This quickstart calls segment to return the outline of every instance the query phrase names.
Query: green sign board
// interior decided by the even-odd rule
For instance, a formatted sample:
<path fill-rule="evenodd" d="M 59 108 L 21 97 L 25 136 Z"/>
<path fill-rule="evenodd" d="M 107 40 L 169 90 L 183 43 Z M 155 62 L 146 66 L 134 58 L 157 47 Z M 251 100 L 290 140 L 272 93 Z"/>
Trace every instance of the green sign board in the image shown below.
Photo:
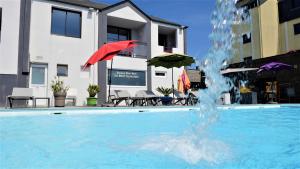
<path fill-rule="evenodd" d="M 124 70 L 114 69 L 112 70 L 111 83 L 113 85 L 130 86 L 146 86 L 146 72 L 144 71 L 140 71 Z M 111 70 L 109 69 L 108 73 L 110 74 Z M 110 76 L 108 76 L 108 82 L 109 80 Z"/>

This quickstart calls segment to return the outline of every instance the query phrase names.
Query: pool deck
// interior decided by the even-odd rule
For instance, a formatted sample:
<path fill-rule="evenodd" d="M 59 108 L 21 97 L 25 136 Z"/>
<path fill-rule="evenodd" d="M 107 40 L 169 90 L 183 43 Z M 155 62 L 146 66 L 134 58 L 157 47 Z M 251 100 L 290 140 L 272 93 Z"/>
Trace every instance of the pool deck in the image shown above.
<path fill-rule="evenodd" d="M 105 114 L 120 114 L 124 113 L 128 114 L 141 113 L 166 112 L 195 111 L 200 110 L 200 108 L 196 106 L 157 106 L 155 107 L 79 107 L 49 108 L 20 108 L 8 109 L 0 108 L 0 117 L 26 116 L 43 115 L 50 115 L 57 114 L 72 115 Z M 254 105 L 220 105 L 216 107 L 221 110 L 240 109 L 261 109 L 266 108 L 271 109 L 269 108 L 292 107 L 299 107 L 300 109 L 300 104 L 258 104 Z"/>

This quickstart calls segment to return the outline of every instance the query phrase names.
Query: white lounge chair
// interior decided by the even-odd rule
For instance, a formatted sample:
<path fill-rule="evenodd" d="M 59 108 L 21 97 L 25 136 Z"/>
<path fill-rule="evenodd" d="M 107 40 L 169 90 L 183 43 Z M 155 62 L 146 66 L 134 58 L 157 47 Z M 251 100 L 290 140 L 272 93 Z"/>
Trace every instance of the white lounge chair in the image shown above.
<path fill-rule="evenodd" d="M 154 94 L 152 91 L 141 90 L 137 92 L 135 96 L 139 98 L 144 98 L 144 100 L 143 104 L 147 105 L 151 104 L 151 105 L 155 106 L 159 103 L 160 99 L 160 97 Z"/>
<path fill-rule="evenodd" d="M 13 108 L 13 101 L 16 100 L 32 100 L 33 102 L 32 107 L 35 107 L 35 103 L 33 93 L 33 89 L 29 88 L 13 88 L 12 95 L 7 96 L 6 100 L 6 104 L 5 108 L 7 108 L 7 105 L 9 101 L 10 107 L 11 108 Z"/>
<path fill-rule="evenodd" d="M 111 99 L 115 106 L 118 106 L 121 102 L 125 101 L 126 105 L 129 106 L 130 104 L 130 99 L 131 97 L 129 93 L 127 92 L 129 91 L 123 90 L 115 90 L 113 91 L 114 95 L 111 95 Z"/>
<path fill-rule="evenodd" d="M 188 96 L 183 93 L 176 90 L 174 92 L 175 97 L 174 100 L 174 104 L 176 104 L 180 103 L 182 105 L 188 105 Z"/>
<path fill-rule="evenodd" d="M 125 101 L 126 105 L 129 106 L 136 106 L 138 102 L 143 100 L 145 98 L 141 97 L 131 97 L 131 96 L 127 90 L 114 90 L 114 92 L 116 96 L 113 98 L 111 98 L 112 102 L 113 100 L 114 106 L 118 106 L 121 102 Z"/>

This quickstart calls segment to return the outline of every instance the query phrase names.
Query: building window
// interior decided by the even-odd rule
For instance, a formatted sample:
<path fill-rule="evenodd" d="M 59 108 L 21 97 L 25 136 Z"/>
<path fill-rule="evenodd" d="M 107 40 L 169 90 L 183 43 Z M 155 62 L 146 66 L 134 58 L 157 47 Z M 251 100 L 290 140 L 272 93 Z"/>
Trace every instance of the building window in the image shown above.
<path fill-rule="evenodd" d="M 81 38 L 81 12 L 78 12 L 61 9 L 56 8 L 52 8 L 51 33 L 53 34 L 71 37 L 80 38 Z"/>
<path fill-rule="evenodd" d="M 243 37 L 243 44 L 246 44 L 251 42 L 251 33 L 246 33 L 248 34 L 244 34 Z"/>
<path fill-rule="evenodd" d="M 292 7 L 293 9 L 298 8 L 300 7 L 300 1 L 298 0 L 292 0 Z"/>
<path fill-rule="evenodd" d="M 171 46 L 170 44 L 175 42 L 168 41 L 168 35 L 163 34 L 159 34 L 158 39 L 159 44 L 157 45 L 165 47 L 164 48 L 164 52 L 172 53 L 173 47 L 174 47 L 173 43 Z"/>
<path fill-rule="evenodd" d="M 58 64 L 57 67 L 57 76 L 68 76 L 68 65 L 62 65 Z"/>
<path fill-rule="evenodd" d="M 43 67 L 32 67 L 32 76 L 31 83 L 35 85 L 41 85 L 45 84 L 45 68 Z"/>
<path fill-rule="evenodd" d="M 155 76 L 160 77 L 166 77 L 166 72 L 157 71 L 156 73 L 155 71 Z"/>
<path fill-rule="evenodd" d="M 0 8 L 0 40 L 1 42 L 1 37 L 2 23 L 2 8 Z"/>
<path fill-rule="evenodd" d="M 296 24 L 294 26 L 294 34 L 296 35 L 300 34 L 300 23 Z"/>
<path fill-rule="evenodd" d="M 167 35 L 161 34 L 159 34 L 159 46 L 167 46 Z"/>
<path fill-rule="evenodd" d="M 158 45 L 163 47 L 164 51 L 164 52 L 171 53 L 173 52 L 173 48 L 176 48 L 177 46 L 177 34 L 178 30 L 177 29 L 161 26 L 159 26 L 158 29 Z"/>
<path fill-rule="evenodd" d="M 112 26 L 108 26 L 107 29 L 107 42 L 114 42 L 118 41 L 131 40 L 131 30 L 129 29 L 121 28 Z"/>

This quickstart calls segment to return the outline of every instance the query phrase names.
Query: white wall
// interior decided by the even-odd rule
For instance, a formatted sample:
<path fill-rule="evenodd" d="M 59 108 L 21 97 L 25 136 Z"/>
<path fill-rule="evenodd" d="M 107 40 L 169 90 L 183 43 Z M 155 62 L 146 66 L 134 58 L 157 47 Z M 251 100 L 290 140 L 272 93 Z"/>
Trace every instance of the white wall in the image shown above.
<path fill-rule="evenodd" d="M 87 88 L 89 83 L 97 83 L 97 65 L 91 67 L 90 72 L 82 72 L 81 67 L 97 49 L 98 39 L 98 21 L 96 13 L 95 11 L 90 15 L 87 8 L 52 2 L 39 0 L 33 0 L 32 4 L 30 46 L 30 61 L 33 63 L 48 63 L 48 96 L 52 96 L 52 92 L 50 89 L 51 80 L 57 75 L 57 64 L 68 64 L 68 77 L 61 78 L 72 88 L 76 88 L 78 92 L 77 99 L 77 104 L 82 106 L 85 102 L 87 96 L 88 98 Z M 75 38 L 56 35 L 51 35 L 51 14 L 52 6 L 64 8 L 82 12 L 82 29 L 81 38 Z"/>
<path fill-rule="evenodd" d="M 177 36 L 176 34 L 177 42 L 177 48 L 173 48 L 173 53 L 177 53 L 184 54 L 184 35 L 183 31 L 180 31 L 179 28 L 172 26 L 160 23 L 155 22 L 151 22 L 151 35 L 152 33 L 151 40 L 151 48 L 152 58 L 156 56 L 158 56 L 164 54 L 164 50 L 163 47 L 158 45 L 158 25 L 177 29 Z M 172 86 L 172 69 L 167 69 L 160 67 L 153 67 L 152 72 L 152 90 L 158 94 L 160 94 L 156 92 L 156 88 L 161 86 L 171 88 Z M 183 70 L 183 67 L 179 68 L 174 68 L 174 75 L 173 73 L 174 81 L 174 86 L 176 90 L 177 88 L 177 81 L 179 77 Z M 160 71 L 167 72 L 166 77 L 156 77 L 155 74 L 156 71 Z"/>
<path fill-rule="evenodd" d="M 19 38 L 19 34 L 20 12 L 20 0 L 0 0 L 0 8 L 2 8 L 2 28 L 1 32 L 0 49 L 0 74 L 17 74 L 18 66 L 18 54 Z"/>
<path fill-rule="evenodd" d="M 132 10 L 131 6 L 126 6 L 122 8 L 114 11 L 107 14 L 109 16 L 111 16 L 124 19 L 136 21 L 146 23 L 147 21 L 133 9 Z"/>

